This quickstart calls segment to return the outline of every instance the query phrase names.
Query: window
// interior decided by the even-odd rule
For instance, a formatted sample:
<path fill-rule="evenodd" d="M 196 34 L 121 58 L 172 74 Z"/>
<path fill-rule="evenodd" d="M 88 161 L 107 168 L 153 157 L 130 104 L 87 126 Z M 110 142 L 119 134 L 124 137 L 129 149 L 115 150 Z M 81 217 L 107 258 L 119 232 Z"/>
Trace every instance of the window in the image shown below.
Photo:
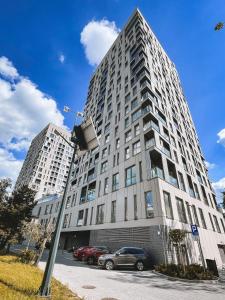
<path fill-rule="evenodd" d="M 116 141 L 116 148 L 117 150 L 120 146 L 120 141 L 119 137 Z"/>
<path fill-rule="evenodd" d="M 165 207 L 166 217 L 170 219 L 173 219 L 173 214 L 171 201 L 170 194 L 166 192 L 163 192 L 164 197 L 164 201 Z"/>
<path fill-rule="evenodd" d="M 135 195 L 133 196 L 134 204 L 134 219 L 137 220 L 138 219 L 137 210 L 137 195 Z"/>
<path fill-rule="evenodd" d="M 177 203 L 177 209 L 180 222 L 187 223 L 187 218 L 186 216 L 184 204 L 182 199 L 176 197 Z"/>
<path fill-rule="evenodd" d="M 142 163 L 143 162 L 139 161 L 139 175 L 140 181 L 143 181 L 142 168 Z"/>
<path fill-rule="evenodd" d="M 66 214 L 64 215 L 63 228 L 66 228 L 68 224 L 68 222 L 69 214 Z"/>
<path fill-rule="evenodd" d="M 192 206 L 192 210 L 195 224 L 198 226 L 200 226 L 198 217 L 197 213 L 196 208 L 193 204 Z"/>
<path fill-rule="evenodd" d="M 140 133 L 140 125 L 138 124 L 134 126 L 134 132 L 135 136 L 139 135 Z"/>
<path fill-rule="evenodd" d="M 115 191 L 119 189 L 119 173 L 115 174 L 114 173 L 112 180 L 112 191 Z"/>
<path fill-rule="evenodd" d="M 108 143 L 110 138 L 110 135 L 108 133 L 105 137 L 105 143 Z"/>
<path fill-rule="evenodd" d="M 111 207 L 111 222 L 114 223 L 116 222 L 116 200 L 114 200 L 113 202 L 112 200 Z"/>
<path fill-rule="evenodd" d="M 77 226 L 82 226 L 83 224 L 83 222 L 84 210 L 80 210 L 78 214 Z"/>
<path fill-rule="evenodd" d="M 204 216 L 203 211 L 200 207 L 199 209 L 199 212 L 201 220 L 201 221 L 203 228 L 207 229 L 207 228 Z"/>
<path fill-rule="evenodd" d="M 70 207 L 71 197 L 72 196 L 68 196 L 67 199 L 66 205 L 66 209 Z"/>
<path fill-rule="evenodd" d="M 124 220 L 127 221 L 128 220 L 127 213 L 127 197 L 125 197 L 124 202 Z"/>
<path fill-rule="evenodd" d="M 152 218 L 154 217 L 153 204 L 153 198 L 152 191 L 149 191 L 145 193 L 145 201 L 146 213 L 146 217 L 148 218 Z"/>
<path fill-rule="evenodd" d="M 135 155 L 141 152 L 141 149 L 140 140 L 136 142 L 133 144 L 133 155 Z"/>
<path fill-rule="evenodd" d="M 105 178 L 104 185 L 104 194 L 107 194 L 109 191 L 109 178 L 107 178 L 109 177 Z"/>
<path fill-rule="evenodd" d="M 198 189 L 197 184 L 193 182 L 195 194 L 196 198 L 200 200 L 200 197 Z"/>
<path fill-rule="evenodd" d="M 222 219 L 220 219 L 221 223 L 224 233 L 225 233 L 225 227 L 224 223 Z"/>
<path fill-rule="evenodd" d="M 213 231 L 215 231 L 215 227 L 213 222 L 211 214 L 209 212 L 209 216 L 211 224 Z"/>
<path fill-rule="evenodd" d="M 132 122 L 134 122 L 140 117 L 141 117 L 142 112 L 140 108 L 139 110 L 138 110 L 132 114 L 131 118 L 132 120 Z"/>
<path fill-rule="evenodd" d="M 97 224 L 103 224 L 104 220 L 104 204 L 100 205 L 98 205 L 97 208 L 96 223 Z"/>
<path fill-rule="evenodd" d="M 126 175 L 124 176 L 126 176 L 125 181 L 125 186 L 129 186 L 136 183 L 136 166 L 132 166 L 130 167 L 125 170 L 126 172 L 125 171 Z"/>
<path fill-rule="evenodd" d="M 185 186 L 183 175 L 182 173 L 178 172 L 179 183 L 180 185 L 181 190 L 186 191 Z"/>
<path fill-rule="evenodd" d="M 187 211 L 190 224 L 193 224 L 193 221 L 190 208 L 190 205 L 187 201 L 186 203 L 186 207 Z"/>
<path fill-rule="evenodd" d="M 131 106 L 131 110 L 132 110 L 138 105 L 138 101 L 137 98 L 133 100 L 132 99 Z"/>
<path fill-rule="evenodd" d="M 221 233 L 221 232 L 217 218 L 214 214 L 213 216 L 215 225 L 216 225 L 217 232 Z"/>
<path fill-rule="evenodd" d="M 102 150 L 102 158 L 103 160 L 106 156 L 107 154 L 107 148 L 106 148 Z"/>
<path fill-rule="evenodd" d="M 125 135 L 125 143 L 126 143 L 132 139 L 132 137 L 131 130 L 130 130 L 126 132 Z"/>
<path fill-rule="evenodd" d="M 129 118 L 128 116 L 125 120 L 125 127 L 126 129 L 129 125 Z"/>
<path fill-rule="evenodd" d="M 93 213 L 93 206 L 91 209 L 90 223 L 90 225 L 92 225 Z"/>
<path fill-rule="evenodd" d="M 102 163 L 101 168 L 101 173 L 106 172 L 108 164 L 108 162 L 106 161 Z"/>
<path fill-rule="evenodd" d="M 84 226 L 88 225 L 87 224 L 88 214 L 88 208 L 86 208 L 85 211 L 84 222 Z"/>
<path fill-rule="evenodd" d="M 130 158 L 130 148 L 128 147 L 126 148 L 125 149 L 125 158 L 126 160 Z"/>
<path fill-rule="evenodd" d="M 126 106 L 125 109 L 125 114 L 126 116 L 129 112 L 129 106 Z"/>

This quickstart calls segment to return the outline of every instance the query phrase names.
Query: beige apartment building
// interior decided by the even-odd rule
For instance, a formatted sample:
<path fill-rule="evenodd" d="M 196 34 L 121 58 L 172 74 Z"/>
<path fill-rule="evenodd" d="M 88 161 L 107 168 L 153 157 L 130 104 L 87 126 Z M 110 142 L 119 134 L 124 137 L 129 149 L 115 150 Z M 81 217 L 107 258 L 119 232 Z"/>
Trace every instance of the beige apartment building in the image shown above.
<path fill-rule="evenodd" d="M 176 261 L 176 254 L 168 238 L 168 233 L 171 228 L 185 229 L 187 232 L 183 248 L 184 255 L 187 263 L 202 263 L 202 251 L 205 265 L 215 260 L 219 269 L 225 262 L 225 223 L 224 216 L 217 207 L 215 195 L 209 180 L 205 161 L 187 102 L 183 93 L 178 74 L 174 64 L 169 58 L 139 10 L 135 11 L 97 68 L 91 79 L 84 111 L 86 118 L 92 116 L 100 143 L 99 147 L 75 159 L 73 174 L 70 179 L 70 190 L 68 194 L 61 241 L 65 248 L 72 246 L 74 242 L 80 244 L 97 244 L 106 245 L 115 250 L 122 246 L 140 246 L 150 250 L 154 262 Z M 197 225 L 199 233 L 200 243 L 191 234 L 191 224 Z M 42 222 L 47 222 L 52 217 L 43 208 Z"/>
<path fill-rule="evenodd" d="M 63 138 L 55 133 L 56 129 L 66 140 L 70 141 L 71 134 L 64 129 L 50 123 L 33 139 L 26 157 L 16 182 L 15 189 L 23 185 L 27 185 L 36 191 L 36 200 L 46 195 L 58 193 L 61 194 L 65 186 L 72 157 L 72 149 Z"/>

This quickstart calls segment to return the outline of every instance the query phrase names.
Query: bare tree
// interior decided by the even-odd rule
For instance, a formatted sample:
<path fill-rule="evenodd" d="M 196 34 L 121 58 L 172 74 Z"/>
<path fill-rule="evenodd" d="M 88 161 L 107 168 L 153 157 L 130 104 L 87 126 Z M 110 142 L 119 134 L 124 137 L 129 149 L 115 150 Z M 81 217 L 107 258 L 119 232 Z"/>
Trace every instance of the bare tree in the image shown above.
<path fill-rule="evenodd" d="M 28 250 L 31 242 L 37 243 L 40 239 L 41 235 L 41 231 L 43 230 L 42 226 L 38 223 L 34 223 L 36 222 L 32 220 L 31 222 L 24 222 L 23 225 L 22 229 L 23 237 L 26 238 L 27 242 L 27 245 L 26 250 Z"/>

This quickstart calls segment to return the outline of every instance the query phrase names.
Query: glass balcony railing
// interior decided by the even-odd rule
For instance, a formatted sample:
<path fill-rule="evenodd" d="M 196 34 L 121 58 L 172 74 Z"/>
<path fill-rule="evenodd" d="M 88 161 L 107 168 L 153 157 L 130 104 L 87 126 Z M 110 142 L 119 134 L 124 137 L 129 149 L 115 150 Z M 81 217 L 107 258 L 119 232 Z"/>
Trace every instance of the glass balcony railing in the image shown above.
<path fill-rule="evenodd" d="M 145 142 L 145 146 L 147 150 L 148 149 L 154 146 L 155 146 L 156 142 L 155 144 L 155 139 L 153 138 L 148 140 Z"/>
<path fill-rule="evenodd" d="M 159 132 L 160 130 L 159 131 L 159 126 L 155 123 L 152 121 L 148 121 L 150 122 L 145 123 L 143 127 L 144 132 L 145 131 L 150 128 L 153 128 Z"/>
<path fill-rule="evenodd" d="M 178 181 L 175 177 L 171 176 L 169 176 L 169 180 L 172 185 L 178 188 Z"/>
<path fill-rule="evenodd" d="M 169 150 L 167 148 L 163 147 L 159 148 L 161 149 L 161 151 L 169 157 L 171 158 L 171 154 Z"/>
<path fill-rule="evenodd" d="M 146 107 L 142 109 L 142 115 L 144 115 L 148 113 L 149 112 L 153 112 L 153 110 L 152 106 L 149 105 L 147 106 Z"/>
<path fill-rule="evenodd" d="M 151 178 L 160 177 L 158 178 L 164 179 L 164 174 L 163 170 L 158 167 L 155 167 L 151 169 Z"/>
<path fill-rule="evenodd" d="M 92 201 L 96 199 L 95 191 L 90 191 L 89 189 L 87 196 L 87 201 Z"/>

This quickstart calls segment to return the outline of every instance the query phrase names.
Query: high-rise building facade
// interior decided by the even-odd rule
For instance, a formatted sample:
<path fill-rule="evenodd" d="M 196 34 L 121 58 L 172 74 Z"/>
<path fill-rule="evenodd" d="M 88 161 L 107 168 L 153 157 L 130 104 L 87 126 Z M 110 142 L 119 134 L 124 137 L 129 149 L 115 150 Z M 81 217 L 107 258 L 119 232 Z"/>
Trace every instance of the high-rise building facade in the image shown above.
<path fill-rule="evenodd" d="M 87 99 L 84 111 L 86 117 L 92 116 L 100 143 L 99 147 L 75 160 L 73 175 L 70 179 L 71 188 L 67 200 L 62 237 L 68 243 L 74 236 L 86 238 L 86 243 L 106 245 L 113 249 L 117 249 L 122 246 L 138 246 L 150 249 L 154 262 L 176 259 L 176 254 L 168 239 L 168 233 L 171 228 L 183 229 L 187 231 L 183 248 L 184 256 L 187 263 L 202 263 L 202 252 L 205 262 L 215 259 L 218 267 L 225 263 L 225 232 L 224 217 L 217 207 L 215 195 L 208 177 L 207 169 L 196 132 L 174 63 L 169 58 L 140 12 L 136 10 L 131 17 L 96 70 L 90 82 Z M 191 224 L 197 225 L 200 237 L 200 243 L 193 238 L 191 232 Z"/>
<path fill-rule="evenodd" d="M 71 162 L 73 150 L 61 136 L 55 133 L 56 129 L 66 140 L 70 141 L 70 133 L 62 128 L 50 123 L 33 139 L 19 175 L 15 187 L 16 189 L 22 185 L 27 185 L 36 191 L 36 195 L 35 198 L 38 199 L 45 195 L 52 194 L 61 194 L 65 186 L 68 174 L 69 166 Z"/>

